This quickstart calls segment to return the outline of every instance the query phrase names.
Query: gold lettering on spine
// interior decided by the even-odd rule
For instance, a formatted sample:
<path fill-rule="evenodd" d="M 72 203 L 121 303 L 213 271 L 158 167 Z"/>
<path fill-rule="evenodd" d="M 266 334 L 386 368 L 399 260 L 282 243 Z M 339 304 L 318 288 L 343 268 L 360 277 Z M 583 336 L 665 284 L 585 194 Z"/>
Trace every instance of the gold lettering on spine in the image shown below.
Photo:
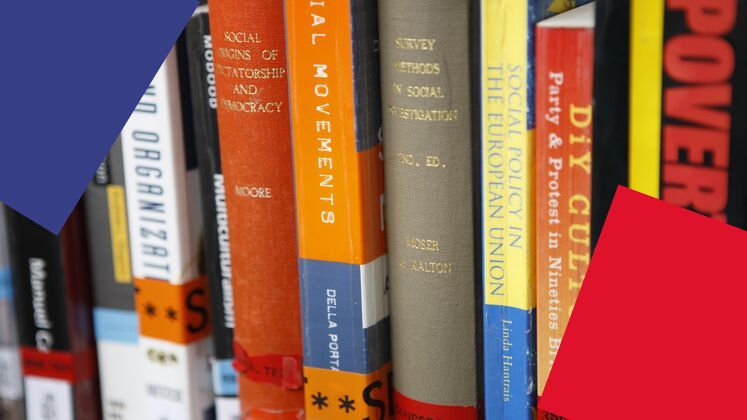
<path fill-rule="evenodd" d="M 399 38 L 395 38 L 394 43 L 395 47 L 399 49 L 408 50 L 416 50 L 433 51 L 436 49 L 434 47 L 436 42 L 436 38 L 407 38 L 401 37 Z"/>
<path fill-rule="evenodd" d="M 408 60 L 396 61 L 393 65 L 395 80 L 390 86 L 396 98 L 407 98 L 409 103 L 418 102 L 427 105 L 423 107 L 415 106 L 403 106 L 399 104 L 385 104 L 384 109 L 386 114 L 398 119 L 430 124 L 446 124 L 459 121 L 460 116 L 458 110 L 450 108 L 449 93 L 447 87 L 439 85 L 435 77 L 442 74 L 443 68 L 441 62 L 424 60 L 418 60 L 424 52 L 429 58 L 434 57 L 428 53 L 437 52 L 437 38 L 414 38 L 398 37 L 393 40 L 393 49 L 408 51 L 411 55 Z M 396 159 L 393 163 L 399 164 L 418 171 L 436 170 L 446 168 L 448 164 L 440 156 L 429 154 L 420 154 L 403 151 L 396 154 Z M 454 263 L 447 261 L 431 261 L 414 258 L 407 261 L 399 260 L 399 266 L 414 272 L 425 273 L 433 275 L 452 274 L 454 269 Z M 442 243 L 439 238 L 424 238 L 413 235 L 404 238 L 405 246 L 414 252 L 427 254 L 440 253 Z M 416 83 L 405 83 L 414 75 L 423 81 Z M 431 107 L 435 101 L 443 101 L 443 108 Z"/>
<path fill-rule="evenodd" d="M 274 49 L 262 49 L 263 39 L 259 32 L 251 32 L 225 31 L 222 35 L 224 41 L 231 46 L 218 48 L 216 54 L 232 64 L 215 64 L 215 70 L 224 77 L 232 80 L 230 94 L 223 92 L 224 97 L 219 99 L 219 106 L 223 109 L 231 112 L 248 113 L 278 113 L 284 111 L 286 105 L 283 101 L 259 100 L 255 98 L 262 89 L 259 85 L 262 80 L 273 79 L 282 79 L 286 77 L 286 71 L 284 67 L 275 65 L 278 55 L 278 51 Z"/>

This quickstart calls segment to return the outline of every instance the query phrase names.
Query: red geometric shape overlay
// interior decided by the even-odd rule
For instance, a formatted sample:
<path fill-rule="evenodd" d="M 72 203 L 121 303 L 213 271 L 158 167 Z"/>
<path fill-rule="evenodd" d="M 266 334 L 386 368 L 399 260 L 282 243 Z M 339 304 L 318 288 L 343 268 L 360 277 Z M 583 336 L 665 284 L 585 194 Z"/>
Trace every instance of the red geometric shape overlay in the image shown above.
<path fill-rule="evenodd" d="M 712 419 L 747 418 L 747 414 L 733 405 L 742 400 L 747 368 L 747 232 L 619 186 L 540 404 L 541 409 L 573 420 L 602 419 Z"/>

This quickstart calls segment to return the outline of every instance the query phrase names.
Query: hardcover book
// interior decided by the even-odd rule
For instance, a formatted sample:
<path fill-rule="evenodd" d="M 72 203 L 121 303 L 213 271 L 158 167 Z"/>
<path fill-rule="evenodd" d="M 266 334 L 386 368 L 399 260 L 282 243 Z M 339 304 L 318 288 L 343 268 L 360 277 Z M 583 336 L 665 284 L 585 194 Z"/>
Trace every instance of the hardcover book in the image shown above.
<path fill-rule="evenodd" d="M 183 106 L 176 49 L 172 49 L 123 128 L 122 141 L 125 175 L 125 185 L 136 308 L 139 324 L 140 365 L 145 380 L 144 419 L 161 420 L 202 419 L 212 414 L 214 407 L 209 362 L 212 352 L 212 345 L 207 284 L 207 279 L 202 270 L 201 237 L 202 217 L 199 202 L 199 183 L 193 137 L 184 134 L 192 129 L 183 124 Z"/>
<path fill-rule="evenodd" d="M 473 225 L 473 135 L 471 93 L 470 30 L 472 26 L 469 0 L 447 2 L 379 0 L 380 20 L 383 130 L 386 190 L 386 214 L 391 302 L 394 414 L 397 419 L 422 418 L 478 419 L 478 398 L 476 323 L 476 283 Z"/>
<path fill-rule="evenodd" d="M 535 263 L 533 180 L 535 115 L 534 46 L 535 24 L 542 19 L 588 1 L 584 0 L 480 0 L 481 21 L 482 183 L 483 304 L 485 413 L 488 418 L 530 419 L 535 415 L 536 394 Z"/>
<path fill-rule="evenodd" d="M 214 42 L 221 153 L 225 179 L 229 227 L 232 233 L 231 246 L 234 291 L 241 301 L 236 310 L 235 345 L 235 364 L 239 377 L 239 394 L 242 418 L 272 418 L 295 419 L 304 416 L 300 301 L 298 275 L 293 177 L 285 43 L 282 2 L 277 0 L 247 2 L 239 0 L 210 0 L 212 28 L 215 34 Z"/>
<path fill-rule="evenodd" d="M 614 61 L 618 67 L 629 62 L 629 72 L 618 70 L 618 79 L 629 79 L 629 96 L 597 84 L 598 100 L 596 111 L 600 118 L 595 127 L 609 121 L 622 129 L 616 132 L 600 129 L 599 140 L 595 137 L 594 156 L 595 167 L 606 167 L 609 176 L 594 179 L 594 193 L 601 191 L 599 203 L 595 204 L 593 232 L 598 235 L 611 201 L 612 192 L 617 184 L 626 185 L 641 192 L 741 228 L 747 227 L 747 186 L 743 181 L 747 175 L 747 144 L 744 140 L 747 126 L 739 117 L 747 108 L 746 83 L 737 76 L 745 67 L 747 52 L 746 45 L 747 1 L 717 1 L 708 4 L 634 0 L 629 9 L 604 1 L 598 5 L 609 21 L 600 20 L 600 33 L 615 33 L 619 48 L 602 57 L 596 73 L 602 75 L 602 65 Z M 626 42 L 619 39 L 628 35 L 620 24 L 630 12 L 629 37 Z"/>
<path fill-rule="evenodd" d="M 536 231 L 537 321 L 537 355 L 538 397 L 542 394 L 590 261 L 591 187 L 592 108 L 594 21 L 594 3 L 561 14 L 538 23 L 536 34 L 536 167 L 535 171 L 536 193 Z"/>
<path fill-rule="evenodd" d="M 200 3 L 185 30 L 185 36 L 188 60 L 193 123 L 202 193 L 201 201 L 205 228 L 204 240 L 206 268 L 209 283 L 214 349 L 214 357 L 211 361 L 213 390 L 215 395 L 216 415 L 218 420 L 240 419 L 240 409 L 238 399 L 238 379 L 233 364 L 233 334 L 235 323 L 231 260 L 229 245 L 229 231 L 223 171 L 222 171 L 216 112 L 218 103 L 217 96 L 214 54 L 209 22 L 208 7 L 205 1 Z"/>
<path fill-rule="evenodd" d="M 121 141 L 117 140 L 104 160 L 98 168 L 84 195 L 93 295 L 93 319 L 98 355 L 102 408 L 104 419 L 127 419 L 138 420 L 143 418 L 143 401 L 145 394 L 145 385 L 141 375 L 138 342 L 138 324 L 134 301 L 131 269 L 129 235 L 128 229 Z"/>
<path fill-rule="evenodd" d="M 389 314 L 386 275 L 382 146 L 379 137 L 381 122 L 376 1 L 348 0 L 334 2 L 295 0 L 285 0 L 292 125 L 303 331 L 306 418 L 382 418 L 394 412 L 389 400 L 390 380 Z"/>
<path fill-rule="evenodd" d="M 296 418 L 303 415 L 303 388 L 300 299 L 299 295 L 295 216 L 287 77 L 282 3 L 278 1 L 257 1 L 249 3 L 235 0 L 211 0 L 211 25 L 214 29 L 216 76 L 218 94 L 218 120 L 221 136 L 221 156 L 225 173 L 226 201 L 231 238 L 231 259 L 234 271 L 233 286 L 242 303 L 236 314 L 235 345 L 235 365 L 239 375 L 239 395 L 242 415 L 248 418 Z"/>
<path fill-rule="evenodd" d="M 13 287 L 8 250 L 8 242 L 4 209 L 0 208 L 0 419 L 15 420 L 25 420 L 24 410 L 23 387 L 19 346 L 16 319 Z"/>
<path fill-rule="evenodd" d="M 79 204 L 73 212 L 58 237 L 9 207 L 6 212 L 11 264 L 17 306 L 17 316 L 24 383 L 26 416 L 30 419 L 46 419 L 53 415 L 56 420 L 101 420 L 95 343 L 92 322 L 92 307 L 89 280 L 87 246 L 83 208 Z"/>

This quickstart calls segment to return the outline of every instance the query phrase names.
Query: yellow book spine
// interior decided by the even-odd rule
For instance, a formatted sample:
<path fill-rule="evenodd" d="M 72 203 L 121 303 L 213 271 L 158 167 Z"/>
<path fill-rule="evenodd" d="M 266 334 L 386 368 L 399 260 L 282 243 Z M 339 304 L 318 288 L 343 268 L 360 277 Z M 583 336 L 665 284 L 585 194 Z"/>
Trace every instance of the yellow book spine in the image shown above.
<path fill-rule="evenodd" d="M 533 163 L 533 130 L 528 129 L 528 52 L 527 3 L 519 1 L 483 0 L 482 100 L 482 152 L 483 226 L 485 285 L 485 304 L 507 306 L 528 310 L 534 307 L 531 285 L 533 267 L 532 256 L 531 208 Z"/>
<path fill-rule="evenodd" d="M 629 162 L 629 180 L 631 188 L 654 197 L 659 198 L 660 180 L 662 81 L 662 48 L 664 13 L 664 0 L 633 0 L 631 7 L 630 119 Z"/>
<path fill-rule="evenodd" d="M 528 119 L 534 105 L 528 91 L 533 82 L 530 45 L 529 8 L 527 1 L 509 0 L 481 0 L 481 35 L 482 165 L 482 217 L 484 308 L 485 398 L 486 418 L 532 419 L 534 408 L 534 312 L 535 304 L 533 289 L 534 276 L 533 191 L 533 150 L 534 132 Z"/>

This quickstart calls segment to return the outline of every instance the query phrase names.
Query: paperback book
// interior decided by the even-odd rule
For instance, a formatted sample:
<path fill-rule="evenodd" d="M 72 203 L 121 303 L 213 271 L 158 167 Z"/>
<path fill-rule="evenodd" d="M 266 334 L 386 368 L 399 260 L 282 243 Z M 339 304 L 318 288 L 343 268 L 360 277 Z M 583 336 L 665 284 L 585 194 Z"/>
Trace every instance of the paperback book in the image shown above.
<path fill-rule="evenodd" d="M 101 420 L 95 340 L 93 331 L 86 234 L 83 207 L 78 205 L 58 235 L 53 234 L 14 210 L 7 208 L 6 216 L 10 249 L 10 258 L 17 306 L 17 318 L 23 374 L 26 416 L 30 419 L 45 419 L 53 412 L 56 420 Z"/>
<path fill-rule="evenodd" d="M 209 361 L 212 354 L 212 346 L 207 279 L 202 269 L 202 218 L 199 200 L 199 183 L 193 138 L 184 132 L 192 131 L 183 121 L 183 103 L 176 49 L 172 49 L 122 130 L 122 142 L 125 178 L 125 185 L 136 310 L 138 314 L 140 363 L 145 383 L 144 420 L 198 420 L 210 415 L 214 409 Z"/>
<path fill-rule="evenodd" d="M 542 21 L 537 25 L 536 38 L 536 151 L 535 155 L 536 209 L 537 354 L 538 397 L 541 397 L 590 262 L 592 139 L 592 110 L 594 19 L 594 4 L 591 3 Z M 542 412 L 539 418 L 548 418 Z"/>
<path fill-rule="evenodd" d="M 533 192 L 535 125 L 534 31 L 536 23 L 542 19 L 588 1 L 534 0 L 480 0 L 481 36 L 482 167 L 482 200 L 483 300 L 485 414 L 489 418 L 531 419 L 535 415 L 536 397 L 536 376 L 535 245 Z"/>
<path fill-rule="evenodd" d="M 384 215 L 383 157 L 380 137 L 381 119 L 376 1 L 350 0 L 335 2 L 289 0 L 285 2 L 295 179 L 303 335 L 306 417 L 312 419 L 331 419 L 349 416 L 379 418 L 394 413 L 390 400 L 390 370 L 389 323 Z"/>
<path fill-rule="evenodd" d="M 129 235 L 125 197 L 124 172 L 121 142 L 119 138 L 98 168 L 84 195 L 91 270 L 93 299 L 93 320 L 98 356 L 102 408 L 104 419 L 143 419 L 143 402 L 145 394 L 145 385 L 141 375 L 138 342 L 138 324 L 134 300 L 131 267 Z"/>
<path fill-rule="evenodd" d="M 747 109 L 747 83 L 737 75 L 742 74 L 747 63 L 747 1 L 716 1 L 706 6 L 698 3 L 633 0 L 631 4 L 630 87 L 629 186 L 636 190 L 741 228 L 747 227 L 747 146 L 745 139 L 747 123 L 741 117 Z"/>
<path fill-rule="evenodd" d="M 600 36 L 608 34 L 617 47 L 608 52 L 601 44 L 597 45 L 597 79 L 604 76 L 606 83 L 596 83 L 596 112 L 600 119 L 594 126 L 620 127 L 617 131 L 598 128 L 594 145 L 594 194 L 600 193 L 598 203 L 595 195 L 593 232 L 595 236 L 600 232 L 615 187 L 620 184 L 740 228 L 747 227 L 747 185 L 743 181 L 747 175 L 747 145 L 743 140 L 747 126 L 741 118 L 747 108 L 746 88 L 742 79 L 737 76 L 745 67 L 747 53 L 746 46 L 747 1 L 715 2 L 707 7 L 697 3 L 634 0 L 629 7 L 605 0 L 599 2 Z M 617 69 L 609 75 L 629 84 L 629 90 L 609 88 L 606 69 L 611 69 L 613 61 Z M 630 15 L 629 26 L 624 26 L 626 13 Z"/>
<path fill-rule="evenodd" d="M 238 379 L 233 364 L 234 355 L 233 346 L 235 321 L 228 219 L 216 113 L 218 104 L 213 43 L 210 28 L 207 2 L 203 1 L 196 9 L 185 30 L 185 38 L 188 62 L 193 124 L 201 186 L 201 201 L 205 230 L 204 239 L 205 269 L 208 277 L 214 351 L 214 357 L 211 362 L 213 392 L 215 396 L 216 415 L 218 420 L 232 420 L 241 418 L 238 397 Z"/>
<path fill-rule="evenodd" d="M 628 153 L 629 79 L 630 27 L 630 2 L 622 2 L 614 0 L 596 0 L 595 16 L 594 75 L 594 88 L 592 160 L 592 174 L 591 189 L 592 199 L 591 223 L 592 249 L 594 249 L 613 198 L 619 185 L 629 185 L 628 178 L 629 157 Z"/>

